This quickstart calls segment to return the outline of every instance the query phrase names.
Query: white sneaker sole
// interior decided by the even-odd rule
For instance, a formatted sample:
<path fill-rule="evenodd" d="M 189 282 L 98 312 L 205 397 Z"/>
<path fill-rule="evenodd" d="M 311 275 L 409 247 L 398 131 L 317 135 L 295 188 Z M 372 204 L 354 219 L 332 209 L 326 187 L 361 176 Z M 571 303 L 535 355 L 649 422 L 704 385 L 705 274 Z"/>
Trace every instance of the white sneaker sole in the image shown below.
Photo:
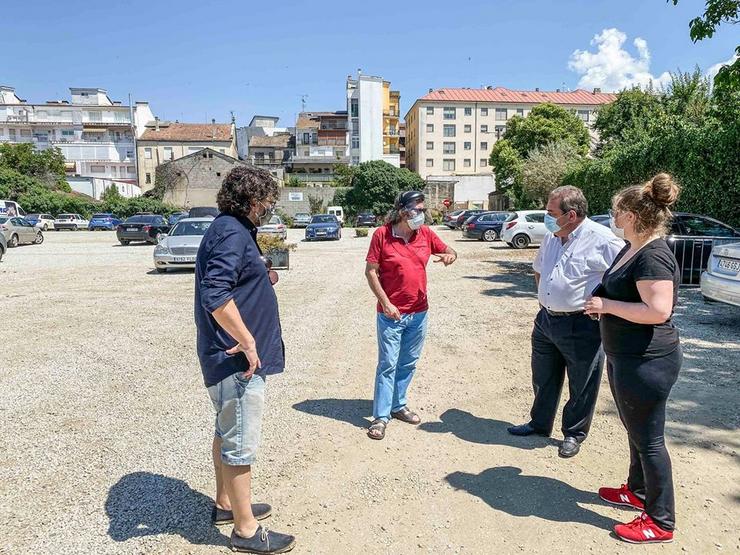
<path fill-rule="evenodd" d="M 607 499 L 599 494 L 599 498 L 608 503 L 612 505 L 619 506 L 629 507 L 635 510 L 640 511 L 644 511 L 644 507 L 638 507 L 629 503 L 619 502 L 617 502 Z"/>

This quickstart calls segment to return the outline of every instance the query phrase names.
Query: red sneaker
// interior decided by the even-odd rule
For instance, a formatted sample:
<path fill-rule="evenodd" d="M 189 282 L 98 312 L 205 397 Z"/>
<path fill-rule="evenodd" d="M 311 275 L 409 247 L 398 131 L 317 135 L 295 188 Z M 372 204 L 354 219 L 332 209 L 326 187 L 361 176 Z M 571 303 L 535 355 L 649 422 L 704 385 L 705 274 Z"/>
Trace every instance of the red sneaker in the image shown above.
<path fill-rule="evenodd" d="M 654 523 L 652 519 L 644 512 L 639 516 L 629 523 L 615 525 L 614 531 L 618 538 L 624 541 L 635 544 L 648 543 L 668 543 L 673 541 L 673 532 L 664 530 Z"/>
<path fill-rule="evenodd" d="M 620 488 L 611 488 L 605 487 L 599 489 L 598 494 L 601 499 L 611 504 L 631 507 L 640 511 L 644 510 L 644 502 L 641 500 L 631 492 L 626 484 L 622 484 Z"/>

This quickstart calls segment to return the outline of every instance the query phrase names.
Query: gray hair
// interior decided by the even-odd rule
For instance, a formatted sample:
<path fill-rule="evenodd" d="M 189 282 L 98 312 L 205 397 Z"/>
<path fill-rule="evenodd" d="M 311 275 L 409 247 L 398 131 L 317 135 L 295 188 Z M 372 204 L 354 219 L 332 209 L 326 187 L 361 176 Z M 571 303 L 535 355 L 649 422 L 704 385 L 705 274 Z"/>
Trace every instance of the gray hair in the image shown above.
<path fill-rule="evenodd" d="M 549 196 L 550 200 L 555 199 L 559 200 L 559 205 L 562 212 L 566 213 L 572 210 L 576 213 L 577 217 L 582 218 L 586 217 L 588 212 L 588 203 L 581 189 L 573 186 L 562 186 L 554 189 Z"/>
<path fill-rule="evenodd" d="M 385 220 L 386 224 L 396 225 L 402 221 L 402 217 L 401 212 L 405 209 L 398 209 L 394 207 L 387 214 Z"/>

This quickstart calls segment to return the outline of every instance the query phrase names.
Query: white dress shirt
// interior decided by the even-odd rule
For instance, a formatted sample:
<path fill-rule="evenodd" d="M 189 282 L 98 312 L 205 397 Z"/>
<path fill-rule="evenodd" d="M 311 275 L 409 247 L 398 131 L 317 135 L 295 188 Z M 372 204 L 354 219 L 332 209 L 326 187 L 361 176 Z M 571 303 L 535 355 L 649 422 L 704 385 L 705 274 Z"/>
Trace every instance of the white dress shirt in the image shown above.
<path fill-rule="evenodd" d="M 606 227 L 587 218 L 568 236 L 564 245 L 561 239 L 548 232 L 539 249 L 533 265 L 534 271 L 540 274 L 538 297 L 540 304 L 551 311 L 560 312 L 573 312 L 583 310 L 587 298 L 599 284 L 605 271 L 610 267 L 616 256 L 625 245 L 624 241 L 618 238 Z"/>

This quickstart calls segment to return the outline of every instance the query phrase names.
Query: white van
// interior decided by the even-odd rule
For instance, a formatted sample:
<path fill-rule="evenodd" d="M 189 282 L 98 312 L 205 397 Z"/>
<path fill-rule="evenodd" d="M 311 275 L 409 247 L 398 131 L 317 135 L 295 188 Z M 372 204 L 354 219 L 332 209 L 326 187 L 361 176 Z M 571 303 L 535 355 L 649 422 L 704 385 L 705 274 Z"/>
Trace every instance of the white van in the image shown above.
<path fill-rule="evenodd" d="M 342 206 L 329 206 L 327 209 L 327 214 L 334 215 L 337 219 L 341 225 L 345 224 L 344 223 L 344 214 Z"/>
<path fill-rule="evenodd" d="M 17 217 L 15 216 L 25 217 L 26 213 L 20 206 L 17 202 L 9 200 L 0 200 L 0 216 Z"/>

